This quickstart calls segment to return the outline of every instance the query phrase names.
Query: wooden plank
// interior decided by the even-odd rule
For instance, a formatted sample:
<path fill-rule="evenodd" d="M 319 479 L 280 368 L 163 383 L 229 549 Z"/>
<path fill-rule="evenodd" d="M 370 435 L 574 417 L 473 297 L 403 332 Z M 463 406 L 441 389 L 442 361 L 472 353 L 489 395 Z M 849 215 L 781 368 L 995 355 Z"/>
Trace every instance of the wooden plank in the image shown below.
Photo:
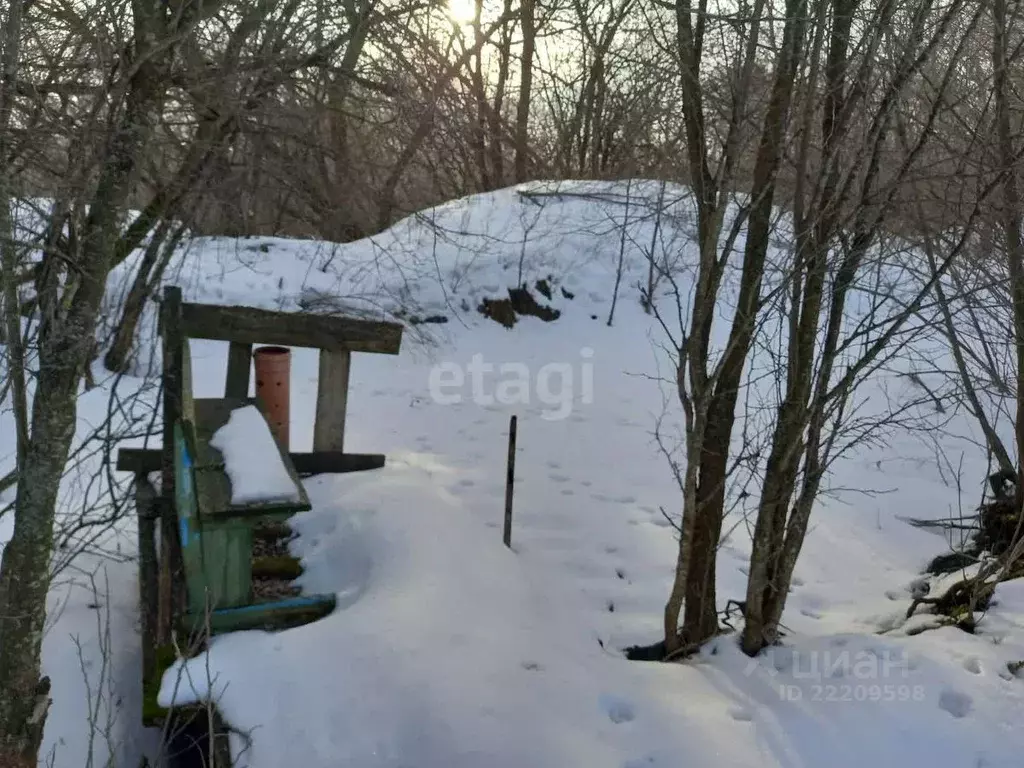
<path fill-rule="evenodd" d="M 351 353 L 344 351 L 321 350 L 319 358 L 319 373 L 313 445 L 314 451 L 343 452 L 344 436 L 351 357 Z"/>
<path fill-rule="evenodd" d="M 231 488 L 229 479 L 223 470 L 224 462 L 221 454 L 209 445 L 209 441 L 217 430 L 227 422 L 233 410 L 251 404 L 259 406 L 255 400 L 215 399 L 197 399 L 195 403 L 197 460 L 196 485 L 199 502 L 200 514 L 214 519 L 227 517 L 244 518 L 304 511 L 311 509 L 308 496 L 286 452 L 278 445 L 282 462 L 292 479 L 299 497 L 299 501 L 279 501 L 257 504 L 233 505 L 231 501 Z"/>
<path fill-rule="evenodd" d="M 353 454 L 333 452 L 315 452 L 311 453 L 293 453 L 289 454 L 298 474 L 308 475 L 344 473 L 377 469 L 384 467 L 386 459 L 385 454 Z"/>
<path fill-rule="evenodd" d="M 225 398 L 243 399 L 248 397 L 250 380 L 252 353 L 252 343 L 231 342 L 229 348 L 226 380 L 225 387 Z"/>
<path fill-rule="evenodd" d="M 208 592 L 209 608 L 215 609 L 248 605 L 252 598 L 252 530 L 250 526 L 210 527 L 201 523 L 201 537 L 202 565 Z"/>
<path fill-rule="evenodd" d="M 176 447 L 176 506 L 188 594 L 188 611 L 193 614 L 204 613 L 211 609 L 249 604 L 251 598 L 252 532 L 248 526 L 223 527 L 209 527 L 204 524 L 202 503 L 203 493 L 203 469 L 197 466 L 197 445 L 192 425 L 183 420 L 175 431 Z"/>
<path fill-rule="evenodd" d="M 185 628 L 194 630 L 207 624 L 212 634 L 252 629 L 278 630 L 310 623 L 332 612 L 336 603 L 336 596 L 332 594 L 317 594 L 300 596 L 267 603 L 262 603 L 213 611 L 207 616 L 203 614 L 190 614 Z"/>
<path fill-rule="evenodd" d="M 293 581 L 301 576 L 304 570 L 298 558 L 290 555 L 281 555 L 277 556 L 265 556 L 254 559 L 252 565 L 252 579 L 269 579 L 287 581 Z"/>
<path fill-rule="evenodd" d="M 181 344 L 181 379 L 180 418 L 189 423 L 194 424 L 195 420 L 192 373 L 192 363 L 190 346 L 187 338 L 183 338 Z"/>
<path fill-rule="evenodd" d="M 248 604 L 251 597 L 251 567 L 252 543 L 251 530 L 247 527 L 217 527 L 212 529 L 204 524 L 201 502 L 201 471 L 196 465 L 197 446 L 192 424 L 181 422 L 176 432 L 177 499 L 176 504 L 188 592 L 188 610 L 192 613 L 202 613 L 212 608 L 229 607 Z"/>
<path fill-rule="evenodd" d="M 385 466 L 386 458 L 385 454 L 323 452 L 289 452 L 289 457 L 298 475 L 337 474 L 378 469 Z M 117 471 L 144 473 L 160 471 L 161 465 L 162 449 L 123 448 L 118 451 L 116 467 Z"/>
<path fill-rule="evenodd" d="M 325 349 L 341 351 L 399 354 L 403 327 L 397 323 L 344 317 L 280 312 L 245 307 L 196 304 L 182 304 L 183 329 L 186 335 L 193 338 L 224 340 L 247 344 L 267 344 Z"/>

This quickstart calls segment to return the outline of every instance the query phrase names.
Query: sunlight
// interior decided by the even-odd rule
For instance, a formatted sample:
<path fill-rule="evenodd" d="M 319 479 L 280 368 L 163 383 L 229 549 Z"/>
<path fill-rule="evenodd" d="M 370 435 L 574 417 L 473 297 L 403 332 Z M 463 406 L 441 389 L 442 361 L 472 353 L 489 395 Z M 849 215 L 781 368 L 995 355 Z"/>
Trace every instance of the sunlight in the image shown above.
<path fill-rule="evenodd" d="M 452 21 L 461 25 L 467 25 L 473 22 L 475 11 L 475 0 L 448 0 L 448 14 Z"/>

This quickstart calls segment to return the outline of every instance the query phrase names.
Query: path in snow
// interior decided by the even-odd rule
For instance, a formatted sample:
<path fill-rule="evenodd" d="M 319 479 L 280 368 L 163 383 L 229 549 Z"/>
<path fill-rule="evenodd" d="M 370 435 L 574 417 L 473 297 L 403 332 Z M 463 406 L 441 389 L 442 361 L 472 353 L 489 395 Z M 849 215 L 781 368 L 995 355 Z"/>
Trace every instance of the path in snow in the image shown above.
<path fill-rule="evenodd" d="M 347 450 L 388 452 L 390 467 L 378 473 L 310 481 L 315 511 L 299 518 L 298 550 L 308 567 L 303 582 L 309 591 L 337 590 L 342 609 L 323 621 L 275 638 L 252 633 L 223 639 L 213 651 L 214 669 L 231 683 L 222 693 L 225 713 L 250 726 L 260 721 L 268 737 L 253 736 L 252 768 L 293 760 L 316 766 L 341 755 L 361 765 L 392 765 L 415 754 L 418 766 L 593 764 L 618 768 L 677 765 L 681 755 L 715 766 L 905 765 L 924 758 L 931 765 L 1016 765 L 1020 742 L 991 735 L 1004 733 L 1020 700 L 1008 680 L 973 673 L 981 661 L 957 661 L 919 639 L 870 639 L 887 613 L 905 611 L 906 602 L 885 596 L 909 582 L 936 539 L 893 520 L 892 513 L 908 502 L 897 493 L 882 496 L 861 508 L 836 502 L 818 512 L 785 619 L 802 651 L 818 659 L 829 652 L 908 657 L 906 677 L 809 678 L 798 669 L 753 665 L 727 643 L 688 668 L 639 665 L 613 658 L 614 649 L 656 639 L 676 553 L 673 532 L 659 509 L 673 513 L 679 496 L 650 435 L 661 399 L 658 383 L 636 374 L 654 371 L 654 345 L 636 344 L 636 324 L 609 329 L 584 313 L 559 320 L 559 330 L 509 333 L 490 323 L 464 332 L 452 356 L 483 350 L 496 361 L 572 361 L 583 346 L 596 349 L 594 402 L 559 422 L 540 418 L 546 406 L 440 405 L 423 396 L 430 366 L 422 360 L 356 357 Z M 508 416 L 520 416 L 512 554 L 500 545 Z M 741 528 L 721 550 L 720 599 L 743 597 L 747 548 Z M 312 389 L 295 395 L 297 424 L 311 424 Z M 287 713 L 315 701 L 312 724 Z M 315 356 L 296 354 L 297 371 L 315 371 Z M 255 696 L 259 689 L 275 690 L 274 703 Z M 316 734 L 297 748 L 298 733 Z M 245 671 L 259 657 L 260 674 Z"/>

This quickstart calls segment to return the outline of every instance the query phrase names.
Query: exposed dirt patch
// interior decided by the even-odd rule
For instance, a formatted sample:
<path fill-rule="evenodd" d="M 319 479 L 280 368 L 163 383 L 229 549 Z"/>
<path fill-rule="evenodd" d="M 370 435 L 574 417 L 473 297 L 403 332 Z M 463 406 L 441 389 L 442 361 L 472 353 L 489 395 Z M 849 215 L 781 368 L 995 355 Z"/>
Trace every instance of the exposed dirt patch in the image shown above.
<path fill-rule="evenodd" d="M 509 299 L 504 299 L 494 300 L 485 298 L 477 309 L 480 313 L 509 329 L 513 327 L 518 319 Z"/>
<path fill-rule="evenodd" d="M 976 557 L 970 553 L 962 552 L 951 552 L 934 557 L 925 571 L 932 574 L 941 575 L 951 573 L 968 567 L 978 562 Z"/>
<path fill-rule="evenodd" d="M 549 275 L 549 278 L 539 280 L 535 283 L 535 287 L 538 293 L 539 293 L 549 300 L 552 300 L 552 291 L 550 281 L 552 279 Z"/>
<path fill-rule="evenodd" d="M 289 554 L 288 543 L 295 535 L 288 526 L 278 523 L 261 525 L 254 530 L 253 545 L 253 598 L 256 603 L 268 602 L 295 596 L 301 594 L 301 588 L 293 584 L 292 580 L 301 574 L 301 567 Z"/>
<path fill-rule="evenodd" d="M 560 318 L 560 311 L 539 303 L 525 284 L 521 287 L 508 289 L 508 299 L 483 299 L 478 309 L 480 313 L 507 328 L 512 328 L 520 316 L 534 316 L 546 322 L 551 322 Z M 550 298 L 550 288 L 548 284 L 548 294 Z"/>
<path fill-rule="evenodd" d="M 1013 542 L 1013 537 L 1017 530 L 1019 515 L 1019 510 L 1013 498 L 1001 498 L 980 507 L 980 528 L 974 539 L 975 547 L 980 551 L 988 551 L 996 555 L 1004 554 Z"/>

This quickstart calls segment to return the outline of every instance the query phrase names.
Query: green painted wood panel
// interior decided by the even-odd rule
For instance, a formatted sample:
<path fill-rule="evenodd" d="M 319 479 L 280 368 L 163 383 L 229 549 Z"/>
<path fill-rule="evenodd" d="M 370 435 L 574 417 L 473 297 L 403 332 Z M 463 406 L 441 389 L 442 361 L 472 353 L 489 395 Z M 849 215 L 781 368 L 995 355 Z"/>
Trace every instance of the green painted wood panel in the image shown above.
<path fill-rule="evenodd" d="M 213 529 L 203 529 L 201 538 L 204 576 L 210 593 L 211 606 L 218 609 L 248 605 L 251 601 L 252 593 L 252 529 L 246 525 Z"/>
<path fill-rule="evenodd" d="M 186 422 L 175 424 L 176 504 L 188 596 L 189 613 L 200 615 L 204 613 L 209 605 L 212 609 L 247 605 L 251 598 L 251 568 L 252 532 L 250 526 L 218 526 L 212 529 L 204 526 L 196 488 L 196 474 L 211 471 L 195 467 L 191 425 Z"/>
<path fill-rule="evenodd" d="M 205 611 L 207 584 L 203 573 L 197 503 L 193 475 L 193 459 L 183 425 L 181 421 L 174 423 L 174 441 L 175 503 L 190 612 L 201 612 Z"/>

